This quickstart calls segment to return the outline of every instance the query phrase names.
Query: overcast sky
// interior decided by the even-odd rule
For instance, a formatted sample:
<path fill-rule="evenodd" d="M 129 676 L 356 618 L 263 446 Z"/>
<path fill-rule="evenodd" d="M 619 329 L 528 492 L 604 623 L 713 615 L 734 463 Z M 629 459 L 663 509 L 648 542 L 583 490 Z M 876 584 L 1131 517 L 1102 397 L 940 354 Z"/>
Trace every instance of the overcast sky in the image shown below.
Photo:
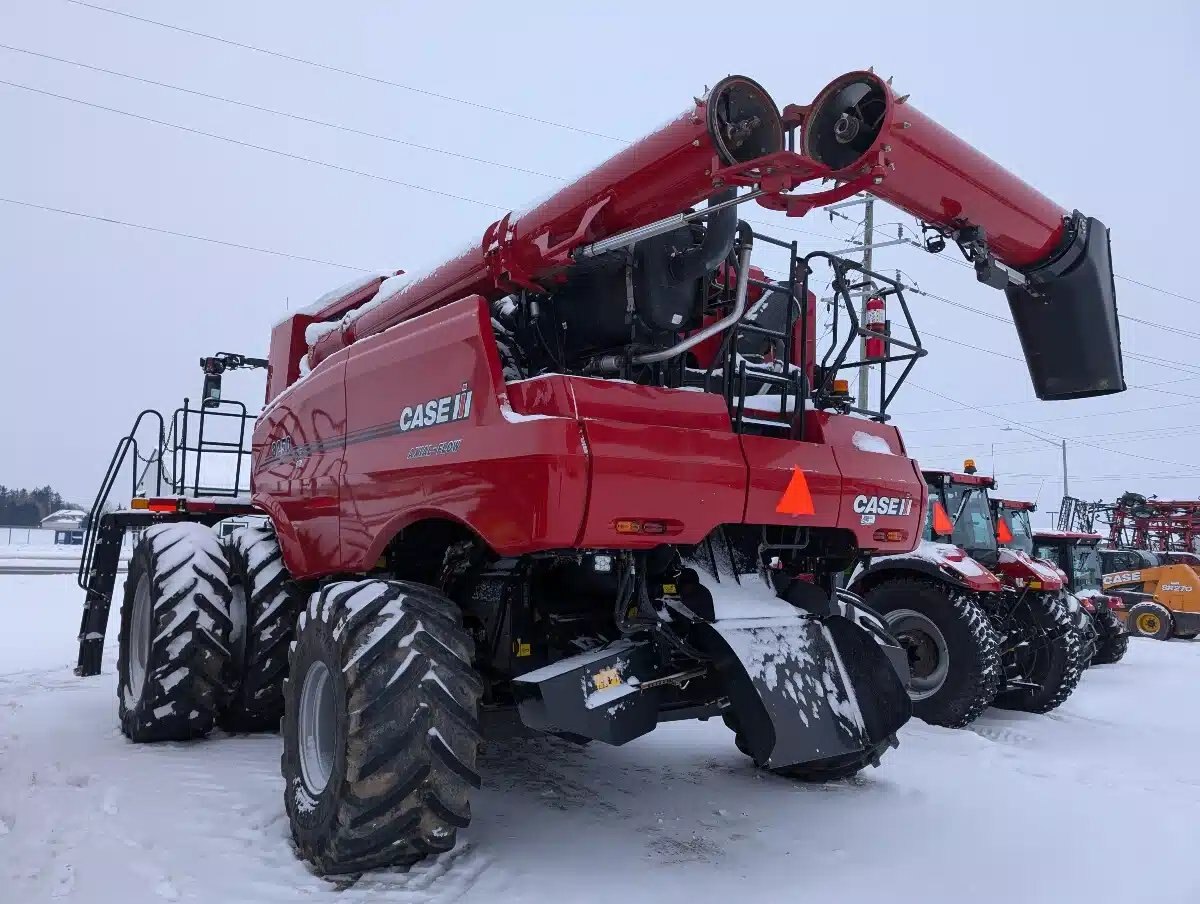
<path fill-rule="evenodd" d="M 527 116 L 523 118 L 315 68 L 58 0 L 0 0 L 0 43 L 546 174 L 519 172 L 350 134 L 0 48 L 0 79 L 383 177 L 372 179 L 0 84 L 0 198 L 86 213 L 345 265 L 304 262 L 0 203 L 0 484 L 53 485 L 77 501 L 89 502 L 115 443 L 143 407 L 171 409 L 200 386 L 199 356 L 224 350 L 265 356 L 270 326 L 287 311 L 368 269 L 417 268 L 478 237 L 495 218 L 597 162 L 683 109 L 693 95 L 732 71 L 760 80 L 780 104 L 807 103 L 830 78 L 872 64 L 923 110 L 1069 209 L 1077 207 L 1110 225 L 1117 273 L 1199 299 L 1192 263 L 1198 195 L 1190 165 L 1200 93 L 1200 13 L 1194 3 L 856 3 L 824 18 L 797 2 L 717 3 L 412 3 L 399 0 L 210 0 L 204 3 L 95 0 L 114 9 Z M 1125 360 L 1130 385 L 1163 384 L 1097 400 L 1040 404 L 1031 391 L 1013 328 L 926 297 L 912 299 L 919 327 L 996 352 L 992 355 L 934 337 L 896 406 L 906 439 L 925 466 L 958 465 L 967 454 L 998 476 L 1005 495 L 1040 497 L 1043 511 L 1056 508 L 1061 491 L 1060 453 L 1048 443 L 1004 429 L 1007 419 L 1068 443 L 1072 492 L 1090 498 L 1112 497 L 1125 489 L 1176 497 L 1200 496 L 1200 306 L 1118 280 L 1121 313 L 1190 331 L 1193 336 L 1123 321 L 1124 350 L 1182 364 Z M 1008 314 L 1003 295 L 975 284 L 972 272 L 908 246 L 878 252 L 877 268 L 903 270 L 924 289 L 972 307 Z M 834 238 L 795 234 L 812 249 L 843 247 L 854 226 L 817 212 L 783 224 Z M 225 392 L 261 402 L 261 376 L 227 376 Z M 966 411 L 918 386 L 985 410 Z M 909 219 L 880 206 L 880 223 Z"/>

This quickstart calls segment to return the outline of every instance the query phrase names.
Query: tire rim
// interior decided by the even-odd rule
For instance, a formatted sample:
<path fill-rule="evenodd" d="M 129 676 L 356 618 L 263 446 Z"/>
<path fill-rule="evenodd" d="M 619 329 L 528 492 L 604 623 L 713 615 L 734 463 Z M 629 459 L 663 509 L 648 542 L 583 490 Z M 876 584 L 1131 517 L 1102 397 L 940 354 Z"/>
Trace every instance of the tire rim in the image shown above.
<path fill-rule="evenodd" d="M 151 585 L 148 575 L 143 574 L 139 579 L 135 589 L 129 644 L 130 654 L 128 670 L 130 693 L 135 700 L 140 700 L 144 690 L 150 656 L 151 640 L 151 625 L 153 608 L 151 598 Z"/>
<path fill-rule="evenodd" d="M 1146 634 L 1156 634 L 1161 627 L 1159 617 L 1153 613 L 1143 613 L 1138 617 L 1137 626 L 1140 631 Z"/>
<path fill-rule="evenodd" d="M 330 671 L 323 661 L 315 661 L 309 667 L 301 689 L 299 705 L 298 734 L 301 774 L 307 789 L 314 797 L 322 793 L 329 783 L 333 768 L 335 741 L 334 689 Z"/>
<path fill-rule="evenodd" d="M 950 663 L 948 645 L 942 633 L 935 623 L 925 615 L 914 610 L 902 609 L 890 612 L 884 616 L 889 632 L 894 635 L 908 653 L 910 669 L 909 697 L 915 701 L 925 700 L 937 693 L 945 683 Z"/>

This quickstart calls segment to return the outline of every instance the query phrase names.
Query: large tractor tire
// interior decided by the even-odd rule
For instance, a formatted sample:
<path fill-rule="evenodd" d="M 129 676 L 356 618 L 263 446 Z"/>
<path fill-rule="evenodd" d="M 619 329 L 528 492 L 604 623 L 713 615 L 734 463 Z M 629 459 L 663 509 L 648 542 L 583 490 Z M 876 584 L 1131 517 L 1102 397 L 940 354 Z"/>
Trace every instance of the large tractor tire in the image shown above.
<path fill-rule="evenodd" d="M 1121 620 L 1110 610 L 1105 608 L 1097 611 L 1094 618 L 1099 630 L 1099 640 L 1096 653 L 1092 660 L 1093 664 L 1114 664 L 1120 662 L 1127 652 L 1129 636 Z"/>
<path fill-rule="evenodd" d="M 1014 648 L 1012 661 L 1005 663 L 1022 679 L 1036 685 L 1032 687 L 1019 687 L 999 693 L 992 704 L 998 708 L 1043 714 L 1049 712 L 1061 705 L 1075 689 L 1086 666 L 1081 636 L 1074 626 L 1064 598 L 1046 593 L 1026 593 L 1011 617 L 1011 629 L 1005 643 Z"/>
<path fill-rule="evenodd" d="M 230 667 L 226 682 L 228 695 L 219 717 L 220 726 L 231 733 L 278 730 L 283 711 L 283 686 L 287 674 L 289 650 L 297 620 L 308 598 L 305 589 L 290 579 L 282 560 L 282 554 L 273 528 L 266 523 L 237 528 L 225 542 L 232 595 L 231 606 Z"/>
<path fill-rule="evenodd" d="M 366 580 L 331 584 L 312 596 L 299 621 L 285 691 L 283 774 L 286 782 L 285 805 L 299 852 L 323 874 L 356 872 L 384 866 L 410 865 L 426 855 L 450 850 L 470 818 L 469 794 L 481 782 L 475 766 L 480 735 L 477 713 L 482 683 L 472 668 L 473 644 L 452 601 L 429 587 L 400 581 Z"/>
<path fill-rule="evenodd" d="M 149 527 L 134 549 L 127 574 L 121 617 L 118 663 L 119 718 L 122 732 L 134 742 L 181 741 L 204 736 L 213 728 L 223 696 L 222 681 L 227 667 L 230 629 L 229 607 L 231 598 L 225 559 L 217 537 L 207 526 L 190 523 L 170 523 Z"/>
<path fill-rule="evenodd" d="M 1101 633 L 1098 621 L 1099 613 L 1089 613 L 1075 596 L 1065 593 L 1062 598 L 1070 614 L 1072 626 L 1080 636 L 1081 648 L 1081 656 L 1085 669 L 1093 664 L 1096 655 L 1101 641 Z"/>
<path fill-rule="evenodd" d="M 1126 626 L 1130 636 L 1148 637 L 1158 640 L 1169 640 L 1174 632 L 1174 621 L 1169 610 L 1160 604 L 1148 601 L 1138 603 L 1131 607 L 1127 615 Z"/>
<path fill-rule="evenodd" d="M 949 586 L 914 578 L 894 578 L 879 583 L 866 594 L 865 601 L 870 608 L 881 615 L 889 630 L 909 652 L 911 676 L 909 693 L 915 715 L 929 723 L 953 728 L 964 727 L 972 722 L 990 705 L 1000 686 L 1002 675 L 999 652 L 999 640 L 984 611 L 968 596 Z"/>

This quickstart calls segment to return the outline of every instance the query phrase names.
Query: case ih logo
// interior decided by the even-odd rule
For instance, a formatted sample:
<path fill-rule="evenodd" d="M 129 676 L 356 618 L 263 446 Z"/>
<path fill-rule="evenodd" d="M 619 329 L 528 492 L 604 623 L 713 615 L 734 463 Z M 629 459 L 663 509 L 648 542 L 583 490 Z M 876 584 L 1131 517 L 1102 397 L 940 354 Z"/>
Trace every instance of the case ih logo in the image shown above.
<path fill-rule="evenodd" d="M 854 498 L 852 506 L 854 512 L 858 514 L 870 515 L 903 516 L 911 513 L 913 500 L 909 498 L 882 496 L 873 496 L 859 495 Z"/>
<path fill-rule="evenodd" d="M 470 415 L 473 392 L 464 381 L 460 392 L 453 395 L 433 399 L 417 405 L 403 408 L 399 422 L 399 429 L 401 433 L 465 419 Z"/>

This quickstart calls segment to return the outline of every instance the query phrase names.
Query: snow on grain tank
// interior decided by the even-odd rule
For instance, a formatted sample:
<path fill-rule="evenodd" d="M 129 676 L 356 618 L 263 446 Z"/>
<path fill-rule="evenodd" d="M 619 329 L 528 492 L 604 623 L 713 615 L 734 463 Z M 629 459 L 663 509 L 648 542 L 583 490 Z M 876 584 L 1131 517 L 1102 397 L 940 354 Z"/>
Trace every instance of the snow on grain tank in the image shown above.
<path fill-rule="evenodd" d="M 162 464 L 216 446 L 189 437 L 219 412 L 246 419 L 208 384 L 201 409 L 182 408 L 183 429 L 157 435 L 160 495 L 141 497 L 130 510 L 94 518 L 79 579 L 87 591 L 78 673 L 97 673 L 122 531 L 148 526 L 131 563 L 121 620 L 120 699 L 123 731 L 134 741 L 195 738 L 219 723 L 242 729 L 283 725 L 286 808 L 299 852 L 323 872 L 357 871 L 449 849 L 469 819 L 481 737 L 517 720 L 528 730 L 622 745 L 668 720 L 721 717 L 754 764 L 806 782 L 837 779 L 878 763 L 909 716 L 906 654 L 854 595 L 839 589 L 840 574 L 867 555 L 907 552 L 919 542 L 927 485 L 883 411 L 854 405 L 843 375 L 849 342 L 817 358 L 811 268 L 826 265 L 852 339 L 866 331 L 852 316 L 854 281 L 870 278 L 911 325 L 901 285 L 854 262 L 754 233 L 736 211 L 749 201 L 796 216 L 867 189 L 917 215 L 970 250 L 984 278 L 1008 290 L 1039 393 L 1049 398 L 1120 390 L 1120 350 L 1090 332 L 1114 311 L 1106 229 L 1069 215 L 919 113 L 870 72 L 840 77 L 811 106 L 779 108 L 756 82 L 727 77 L 676 118 L 532 209 L 493 222 L 467 251 L 418 279 L 366 279 L 281 322 L 271 336 L 266 407 L 253 427 L 251 497 L 219 496 Z M 883 337 L 901 382 L 924 349 L 912 333 Z M 765 242 L 791 253 L 787 280 L 768 282 L 751 256 Z M 204 525 L 249 512 L 266 517 L 221 544 Z M 135 437 L 121 445 L 94 508 L 99 513 Z M 1045 331 L 1030 309 L 1064 312 Z M 817 179 L 834 185 L 813 195 L 794 190 Z"/>

